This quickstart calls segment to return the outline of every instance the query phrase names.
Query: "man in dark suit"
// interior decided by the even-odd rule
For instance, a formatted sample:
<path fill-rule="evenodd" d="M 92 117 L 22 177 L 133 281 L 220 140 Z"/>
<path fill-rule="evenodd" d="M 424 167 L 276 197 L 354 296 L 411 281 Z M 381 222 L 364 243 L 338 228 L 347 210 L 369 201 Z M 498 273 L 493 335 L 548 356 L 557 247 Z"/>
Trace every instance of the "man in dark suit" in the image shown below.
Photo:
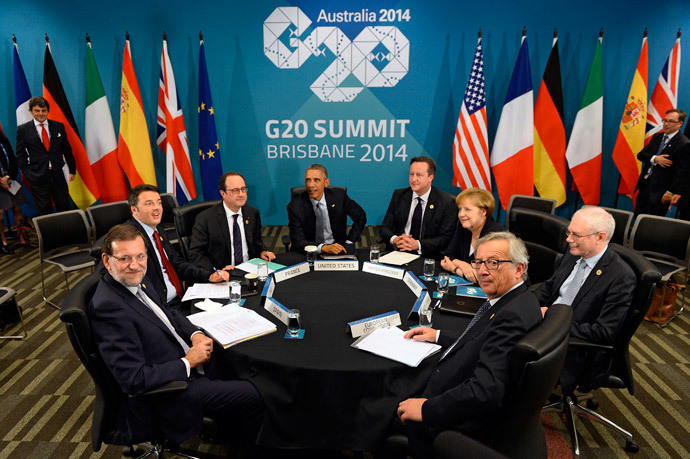
<path fill-rule="evenodd" d="M 17 130 L 16 155 L 17 162 L 21 170 L 31 185 L 31 192 L 39 215 L 51 214 L 53 207 L 53 201 L 58 212 L 70 210 L 70 200 L 68 186 L 63 171 L 63 164 L 67 164 L 69 171 L 68 181 L 74 180 L 76 172 L 76 165 L 63 123 L 47 119 L 50 107 L 48 101 L 41 97 L 32 97 L 29 102 L 29 108 L 34 119 L 27 123 L 20 125 Z"/>
<path fill-rule="evenodd" d="M 275 254 L 267 249 L 261 237 L 261 221 L 259 211 L 253 207 L 246 205 L 248 189 L 243 176 L 236 172 L 227 172 L 219 178 L 219 190 L 224 202 L 202 212 L 197 216 L 193 230 L 189 252 L 191 261 L 196 264 L 211 269 L 217 268 L 226 270 L 254 258 L 259 257 L 267 261 L 275 260 Z"/>
<path fill-rule="evenodd" d="M 553 304 L 570 304 L 574 310 L 570 336 L 597 344 L 610 345 L 617 335 L 629 309 L 636 283 L 636 278 L 632 270 L 608 245 L 615 228 L 615 221 L 609 213 L 599 207 L 585 206 L 574 214 L 567 231 L 570 248 L 553 276 L 538 287 L 535 293 L 544 311 Z M 570 349 L 561 376 L 561 386 L 564 393 L 573 391 L 583 374 L 586 354 Z M 602 377 L 608 374 L 610 359 L 605 355 L 598 355 L 592 367 L 594 378 Z"/>
<path fill-rule="evenodd" d="M 115 417 L 117 428 L 116 444 L 132 444 L 150 440 L 150 429 L 153 422 L 160 425 L 167 440 L 178 443 L 200 432 L 203 416 L 209 416 L 225 426 L 219 432 L 243 431 L 253 443 L 263 416 L 263 401 L 251 382 L 227 380 L 219 363 L 211 359 L 214 342 L 184 317 L 164 307 L 155 289 L 151 288 L 146 274 L 147 244 L 141 233 L 130 225 L 117 225 L 108 232 L 104 240 L 102 261 L 108 271 L 101 280 L 90 304 L 89 318 L 95 343 L 103 360 L 122 390 L 120 411 Z M 188 381 L 188 389 L 160 397 L 153 408 L 130 395 L 140 394 L 172 381 Z"/>
<path fill-rule="evenodd" d="M 327 187 L 330 183 L 327 170 L 322 164 L 313 164 L 306 169 L 305 176 L 306 191 L 295 197 L 287 206 L 291 244 L 295 251 L 303 251 L 307 245 L 316 245 L 319 253 L 335 254 L 350 253 L 354 252 L 354 246 L 366 224 L 366 212 L 341 189 L 332 189 Z M 346 234 L 347 219 L 348 215 L 352 220 L 352 226 L 350 232 Z M 350 251 L 345 247 L 349 243 Z"/>
<path fill-rule="evenodd" d="M 663 133 L 656 133 L 647 145 L 637 154 L 637 159 L 642 162 L 641 173 L 636 186 L 638 192 L 635 208 L 635 216 L 641 214 L 666 215 L 670 205 L 678 202 L 688 179 L 688 168 L 690 164 L 690 140 L 679 131 L 686 118 L 686 113 L 678 108 L 667 111 L 663 123 Z"/>
<path fill-rule="evenodd" d="M 406 427 L 411 448 L 421 457 L 430 456 L 433 437 L 438 431 L 451 427 L 481 441 L 488 441 L 493 433 L 493 426 L 503 404 L 509 384 L 509 354 L 516 343 L 542 319 L 537 300 L 524 284 L 527 272 L 528 256 L 524 243 L 510 232 L 494 232 L 479 239 L 473 263 L 482 290 L 489 299 L 480 309 L 464 332 L 440 331 L 427 327 L 417 327 L 407 332 L 404 337 L 438 343 L 445 348 L 434 372 L 428 382 L 421 398 L 411 398 L 400 402 L 397 412 L 398 418 Z"/>
<path fill-rule="evenodd" d="M 183 293 L 182 281 L 192 282 L 218 282 L 227 281 L 230 275 L 225 271 L 217 271 L 211 268 L 199 266 L 186 261 L 172 246 L 165 231 L 158 231 L 157 227 L 161 222 L 163 211 L 160 195 L 157 187 L 145 184 L 132 188 L 127 198 L 133 217 L 125 223 L 134 227 L 147 237 L 148 243 L 148 253 L 147 272 L 153 288 L 168 307 L 188 314 L 189 306 L 181 304 Z"/>
<path fill-rule="evenodd" d="M 411 158 L 409 181 L 410 187 L 396 190 L 393 194 L 382 224 L 380 228 L 381 238 L 394 250 L 400 250 L 419 254 L 425 257 L 440 259 L 443 251 L 447 248 L 455 232 L 457 207 L 453 198 L 449 195 L 432 186 L 436 170 L 436 164 L 432 158 L 421 156 Z"/>

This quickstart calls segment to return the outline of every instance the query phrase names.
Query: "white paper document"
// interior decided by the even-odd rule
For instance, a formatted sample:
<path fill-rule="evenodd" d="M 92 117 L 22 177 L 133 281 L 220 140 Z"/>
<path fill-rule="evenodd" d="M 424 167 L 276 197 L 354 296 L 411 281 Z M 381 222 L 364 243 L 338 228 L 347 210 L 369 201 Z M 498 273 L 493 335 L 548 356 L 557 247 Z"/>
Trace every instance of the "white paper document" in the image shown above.
<path fill-rule="evenodd" d="M 394 251 L 380 257 L 380 263 L 389 264 L 393 265 L 400 266 L 407 264 L 415 260 L 420 257 L 420 255 L 398 251 Z"/>
<path fill-rule="evenodd" d="M 11 180 L 9 183 L 9 190 L 8 190 L 12 195 L 16 195 L 16 194 L 21 188 L 21 184 L 18 182 L 14 180 Z"/>
<path fill-rule="evenodd" d="M 195 314 L 188 316 L 188 319 L 197 326 L 203 328 L 207 334 L 224 347 L 228 347 L 243 341 L 261 336 L 276 331 L 276 325 L 258 314 L 252 310 L 238 306 L 228 305 L 219 309 Z"/>
<path fill-rule="evenodd" d="M 215 298 L 229 298 L 229 284 L 225 281 L 220 283 L 196 283 L 189 287 L 183 296 L 182 301 L 186 301 L 198 299 Z"/>
<path fill-rule="evenodd" d="M 375 330 L 371 333 L 356 341 L 352 346 L 407 365 L 413 367 L 417 367 L 421 361 L 439 351 L 442 347 L 437 344 L 409 339 L 403 337 L 405 332 L 396 327 L 389 328 L 380 328 Z"/>

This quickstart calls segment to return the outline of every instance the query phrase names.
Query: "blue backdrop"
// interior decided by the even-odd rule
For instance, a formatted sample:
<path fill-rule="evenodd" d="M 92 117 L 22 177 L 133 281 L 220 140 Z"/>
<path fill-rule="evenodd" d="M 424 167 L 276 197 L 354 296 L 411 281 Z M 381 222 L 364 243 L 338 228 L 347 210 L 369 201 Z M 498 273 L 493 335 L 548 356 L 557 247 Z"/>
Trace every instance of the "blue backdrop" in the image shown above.
<path fill-rule="evenodd" d="M 348 186 L 351 196 L 365 208 L 370 224 L 380 224 L 393 189 L 407 185 L 408 158 L 422 154 L 434 157 L 439 166 L 434 185 L 452 193 L 460 190 L 452 186 L 452 139 L 480 27 L 483 34 L 489 139 L 491 146 L 519 46 L 522 27 L 527 27 L 533 85 L 536 95 L 550 49 L 554 27 L 558 27 L 567 137 L 572 129 L 600 27 L 604 28 L 603 54 L 604 76 L 604 137 L 601 205 L 613 206 L 618 175 L 610 156 L 639 54 L 643 29 L 649 27 L 649 94 L 675 40 L 677 28 L 690 29 L 690 13 L 684 0 L 670 0 L 657 7 L 639 0 L 570 3 L 565 7 L 550 1 L 519 2 L 498 0 L 492 2 L 400 1 L 257 1 L 253 2 L 123 1 L 111 4 L 71 0 L 47 1 L 3 2 L 0 32 L 6 46 L 0 46 L 0 121 L 11 139 L 16 128 L 12 71 L 12 32 L 18 37 L 20 55 L 33 95 L 41 94 L 45 32 L 49 34 L 53 56 L 78 125 L 83 135 L 85 92 L 85 33 L 89 33 L 117 131 L 119 124 L 119 98 L 125 31 L 130 33 L 134 65 L 147 117 L 159 184 L 164 189 L 164 156 L 155 144 L 157 94 L 162 32 L 166 30 L 170 55 L 183 108 L 199 195 L 200 191 L 197 116 L 199 31 L 203 30 L 213 100 L 224 169 L 243 172 L 250 188 L 249 202 L 260 209 L 265 224 L 285 224 L 289 187 L 302 184 L 304 168 L 317 161 L 328 167 L 332 184 Z M 685 57 L 681 61 L 679 107 L 688 108 L 690 75 Z M 344 53 L 355 64 L 370 65 L 355 76 L 336 64 L 334 51 Z M 572 213 L 576 196 L 570 192 L 568 201 L 558 212 L 565 215 Z M 379 72 L 398 79 L 394 87 L 381 87 Z M 622 197 L 618 207 L 630 208 L 630 200 Z M 350 100 L 338 102 L 323 101 L 329 98 Z"/>

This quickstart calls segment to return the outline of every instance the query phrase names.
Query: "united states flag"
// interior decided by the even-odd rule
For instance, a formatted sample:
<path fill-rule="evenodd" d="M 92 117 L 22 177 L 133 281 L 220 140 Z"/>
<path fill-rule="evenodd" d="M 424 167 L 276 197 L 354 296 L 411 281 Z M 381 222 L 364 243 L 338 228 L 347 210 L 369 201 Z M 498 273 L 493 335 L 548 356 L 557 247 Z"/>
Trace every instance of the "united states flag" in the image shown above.
<path fill-rule="evenodd" d="M 458 186 L 463 189 L 474 187 L 491 190 L 488 143 L 485 88 L 481 36 L 478 41 L 473 63 L 465 93 L 454 138 L 453 151 L 453 164 L 454 172 L 453 185 Z"/>
<path fill-rule="evenodd" d="M 680 37 L 679 35 L 661 72 L 648 105 L 647 121 L 644 144 L 647 145 L 654 134 L 661 131 L 663 127 L 662 121 L 667 111 L 673 109 L 677 108 L 677 102 L 679 74 L 681 59 Z"/>

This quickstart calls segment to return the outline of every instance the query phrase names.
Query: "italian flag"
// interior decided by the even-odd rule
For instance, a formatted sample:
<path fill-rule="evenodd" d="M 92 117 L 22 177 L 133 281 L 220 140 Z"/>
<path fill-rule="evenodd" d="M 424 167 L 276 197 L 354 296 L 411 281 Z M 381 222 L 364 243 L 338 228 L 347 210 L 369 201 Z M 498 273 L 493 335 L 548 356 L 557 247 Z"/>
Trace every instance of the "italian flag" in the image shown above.
<path fill-rule="evenodd" d="M 600 198 L 601 166 L 602 152 L 603 102 L 602 53 L 602 38 L 600 34 L 579 109 L 572 129 L 570 139 L 566 151 L 566 158 L 576 187 L 581 196 L 584 203 L 588 205 L 598 205 Z"/>
<path fill-rule="evenodd" d="M 98 182 L 101 193 L 101 201 L 105 203 L 123 200 L 127 199 L 127 187 L 123 173 L 117 158 L 117 139 L 115 135 L 111 114 L 91 46 L 90 41 L 87 45 L 86 80 L 85 140 L 85 149 L 94 174 Z"/>

